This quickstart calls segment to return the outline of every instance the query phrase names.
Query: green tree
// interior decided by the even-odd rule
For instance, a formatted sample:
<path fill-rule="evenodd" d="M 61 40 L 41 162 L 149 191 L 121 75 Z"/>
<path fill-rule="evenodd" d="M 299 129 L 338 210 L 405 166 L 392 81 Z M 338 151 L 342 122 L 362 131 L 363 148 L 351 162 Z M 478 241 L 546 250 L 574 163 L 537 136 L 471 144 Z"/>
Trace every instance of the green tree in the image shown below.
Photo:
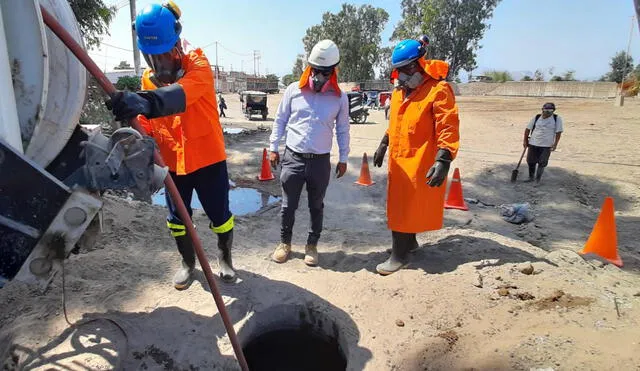
<path fill-rule="evenodd" d="M 549 80 L 552 81 L 564 81 L 564 80 L 562 76 L 555 75 Z"/>
<path fill-rule="evenodd" d="M 304 70 L 305 65 L 304 60 L 304 55 L 298 55 L 292 69 L 292 75 L 294 79 L 294 80 L 298 80 L 302 74 Z"/>
<path fill-rule="evenodd" d="M 130 65 L 128 61 L 120 61 L 120 62 L 116 67 L 115 65 L 114 70 L 120 70 L 133 69 L 133 66 Z"/>
<path fill-rule="evenodd" d="M 292 75 L 294 74 L 286 74 L 288 75 L 284 75 L 281 80 L 283 85 L 287 86 L 294 82 L 298 80 Z"/>
<path fill-rule="evenodd" d="M 139 77 L 133 76 L 123 76 L 119 78 L 118 79 L 115 85 L 115 87 L 119 90 L 123 90 L 136 91 L 140 90 L 141 86 L 141 81 Z"/>
<path fill-rule="evenodd" d="M 277 75 L 273 74 L 269 74 L 264 77 L 268 80 L 274 80 L 278 81 L 279 79 L 279 77 Z"/>
<path fill-rule="evenodd" d="M 492 70 L 490 71 L 485 71 L 484 75 L 492 78 L 493 82 L 496 82 L 501 83 L 509 81 L 513 81 L 513 77 L 508 71 L 504 71 Z"/>
<path fill-rule="evenodd" d="M 492 17 L 495 8 L 501 0 L 402 0 L 402 19 L 393 32 L 391 40 L 414 39 L 423 34 L 429 36 L 428 58 L 448 61 L 450 67 L 447 79 L 451 81 L 456 77 L 461 69 L 472 71 L 477 67 L 476 60 L 476 52 L 481 47 L 479 43 L 489 26 L 486 21 Z"/>
<path fill-rule="evenodd" d="M 107 6 L 103 0 L 67 0 L 73 11 L 83 37 L 86 46 L 89 50 L 100 45 L 100 40 L 103 35 L 109 35 L 109 27 L 115 16 L 117 9 L 115 5 Z"/>
<path fill-rule="evenodd" d="M 534 81 L 544 81 L 544 73 L 539 69 L 537 69 L 534 73 Z"/>
<path fill-rule="evenodd" d="M 623 51 L 620 51 L 612 58 L 610 63 L 611 71 L 603 76 L 604 80 L 614 82 L 621 83 L 628 73 L 632 72 L 633 66 L 633 60 L 632 56 Z"/>
<path fill-rule="evenodd" d="M 376 66 L 377 66 L 379 70 L 378 79 L 382 80 L 389 79 L 392 71 L 391 57 L 393 49 L 392 47 L 382 47 L 379 52 L 379 58 L 378 62 Z"/>
<path fill-rule="evenodd" d="M 329 12 L 323 13 L 322 22 L 307 29 L 303 42 L 306 53 L 309 54 L 314 45 L 322 39 L 330 39 L 336 43 L 340 51 L 341 60 L 339 67 L 340 72 L 339 76 L 342 81 L 360 81 L 372 79 L 374 75 L 374 66 L 379 62 L 380 54 L 381 33 L 390 16 L 384 9 L 366 5 L 356 6 L 344 3 L 339 13 L 334 14 Z"/>
<path fill-rule="evenodd" d="M 533 78 L 532 77 L 528 75 L 524 75 L 520 81 L 533 81 Z"/>

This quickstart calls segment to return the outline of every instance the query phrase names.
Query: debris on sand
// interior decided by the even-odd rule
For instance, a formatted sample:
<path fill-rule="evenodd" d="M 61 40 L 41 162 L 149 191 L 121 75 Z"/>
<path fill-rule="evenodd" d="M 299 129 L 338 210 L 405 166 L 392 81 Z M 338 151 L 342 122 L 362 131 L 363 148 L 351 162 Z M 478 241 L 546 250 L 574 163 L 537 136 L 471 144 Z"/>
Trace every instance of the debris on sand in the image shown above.
<path fill-rule="evenodd" d="M 405 325 L 405 324 L 402 320 L 398 319 L 395 322 L 395 324 L 399 327 L 404 327 Z"/>
<path fill-rule="evenodd" d="M 532 264 L 529 263 L 521 266 L 519 269 L 520 272 L 526 275 L 530 275 L 534 273 L 534 266 L 533 268 Z"/>
<path fill-rule="evenodd" d="M 514 297 L 520 300 L 524 301 L 531 300 L 535 299 L 535 296 L 528 292 L 521 292 L 523 293 L 518 293 L 514 295 Z"/>
<path fill-rule="evenodd" d="M 459 339 L 459 335 L 453 330 L 449 330 L 444 332 L 437 334 L 437 336 L 446 340 L 450 347 L 451 347 L 456 344 L 456 343 Z"/>
<path fill-rule="evenodd" d="M 575 308 L 581 306 L 587 306 L 594 302 L 593 298 L 573 296 L 569 294 L 565 294 L 562 290 L 556 290 L 553 294 L 548 297 L 543 298 L 531 304 L 537 309 L 542 310 L 554 309 L 557 307 L 563 307 L 568 309 Z"/>
<path fill-rule="evenodd" d="M 498 295 L 504 297 L 509 296 L 509 291 L 508 289 L 503 287 L 504 288 L 499 288 L 497 292 L 498 292 Z"/>

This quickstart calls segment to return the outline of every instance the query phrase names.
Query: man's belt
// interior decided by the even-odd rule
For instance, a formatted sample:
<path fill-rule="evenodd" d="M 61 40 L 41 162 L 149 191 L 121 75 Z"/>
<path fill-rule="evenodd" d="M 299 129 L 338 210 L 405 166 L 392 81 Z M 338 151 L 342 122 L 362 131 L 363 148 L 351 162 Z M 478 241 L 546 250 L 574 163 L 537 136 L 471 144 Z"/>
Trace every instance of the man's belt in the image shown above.
<path fill-rule="evenodd" d="M 328 157 L 330 156 L 330 153 L 321 154 L 307 153 L 301 153 L 294 151 L 290 148 L 286 147 L 287 150 L 297 156 L 300 157 L 307 159 L 312 159 Z"/>

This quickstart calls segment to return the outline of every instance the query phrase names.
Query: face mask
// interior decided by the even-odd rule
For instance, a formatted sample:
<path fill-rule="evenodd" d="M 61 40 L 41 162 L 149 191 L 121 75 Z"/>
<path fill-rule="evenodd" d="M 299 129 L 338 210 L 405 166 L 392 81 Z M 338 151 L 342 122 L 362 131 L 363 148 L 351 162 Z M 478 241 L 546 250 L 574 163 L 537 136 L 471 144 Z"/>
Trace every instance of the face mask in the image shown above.
<path fill-rule="evenodd" d="M 153 71 L 156 78 L 163 83 L 168 84 L 176 82 L 178 78 L 179 72 L 181 69 L 181 53 L 174 49 L 166 53 L 155 55 L 151 55 L 143 54 L 146 62 Z"/>
<path fill-rule="evenodd" d="M 318 73 L 313 73 L 311 77 L 310 78 L 310 86 L 314 91 L 318 92 L 322 91 L 325 86 L 329 80 L 329 76 L 324 75 L 326 74 Z"/>
<path fill-rule="evenodd" d="M 552 115 L 554 111 L 554 110 L 543 109 L 543 116 L 548 117 Z"/>
<path fill-rule="evenodd" d="M 398 82 L 399 86 L 410 89 L 415 89 L 424 81 L 424 77 L 421 72 L 417 71 L 410 75 L 400 72 L 399 73 L 398 78 Z"/>

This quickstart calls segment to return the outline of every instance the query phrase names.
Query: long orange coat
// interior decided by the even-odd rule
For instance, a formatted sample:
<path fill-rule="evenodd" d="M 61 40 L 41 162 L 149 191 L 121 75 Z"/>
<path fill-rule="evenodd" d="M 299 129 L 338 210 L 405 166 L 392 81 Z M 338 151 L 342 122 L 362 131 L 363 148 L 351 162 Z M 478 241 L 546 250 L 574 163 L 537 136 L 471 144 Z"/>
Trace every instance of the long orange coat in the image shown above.
<path fill-rule="evenodd" d="M 426 174 L 434 163 L 438 149 L 447 149 L 455 159 L 459 145 L 459 119 L 454 94 L 449 84 L 442 80 L 447 76 L 448 64 L 442 61 L 421 59 L 420 64 L 429 76 L 425 81 L 408 96 L 399 88 L 394 90 L 391 97 L 390 117 L 388 133 L 389 137 L 389 162 L 387 206 L 388 226 L 394 232 L 417 233 L 442 228 L 446 182 L 439 187 L 431 187 L 427 185 Z"/>
<path fill-rule="evenodd" d="M 170 170 L 180 175 L 188 174 L 206 166 L 222 161 L 226 159 L 225 147 L 223 133 L 219 120 L 213 74 L 208 60 L 200 48 L 185 54 L 182 60 L 182 67 L 185 74 L 176 82 L 183 87 L 186 99 L 186 107 L 185 112 L 175 115 L 151 119 L 139 115 L 138 119 L 149 135 L 155 139 L 163 158 Z M 142 90 L 152 90 L 157 88 L 150 79 L 151 69 L 146 69 L 142 77 Z"/>

